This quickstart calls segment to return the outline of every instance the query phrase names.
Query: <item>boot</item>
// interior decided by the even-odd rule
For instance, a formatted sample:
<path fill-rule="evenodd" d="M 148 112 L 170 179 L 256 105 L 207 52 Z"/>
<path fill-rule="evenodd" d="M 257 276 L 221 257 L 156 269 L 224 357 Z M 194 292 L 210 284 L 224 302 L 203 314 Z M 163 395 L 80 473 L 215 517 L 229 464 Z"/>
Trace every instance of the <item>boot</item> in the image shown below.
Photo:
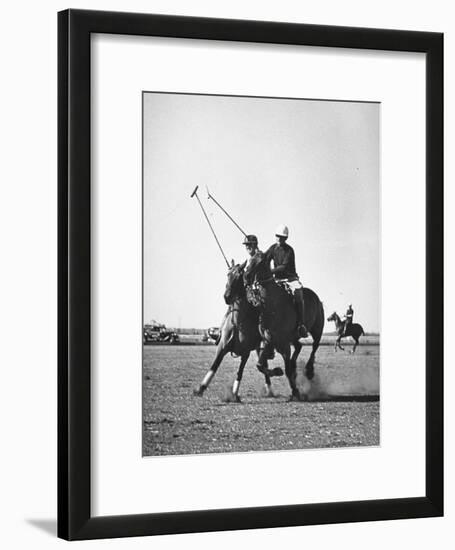
<path fill-rule="evenodd" d="M 301 289 L 299 289 L 294 294 L 296 306 L 297 315 L 298 323 L 298 332 L 299 338 L 308 338 L 308 332 L 306 327 L 304 323 L 304 306 L 303 293 Z"/>

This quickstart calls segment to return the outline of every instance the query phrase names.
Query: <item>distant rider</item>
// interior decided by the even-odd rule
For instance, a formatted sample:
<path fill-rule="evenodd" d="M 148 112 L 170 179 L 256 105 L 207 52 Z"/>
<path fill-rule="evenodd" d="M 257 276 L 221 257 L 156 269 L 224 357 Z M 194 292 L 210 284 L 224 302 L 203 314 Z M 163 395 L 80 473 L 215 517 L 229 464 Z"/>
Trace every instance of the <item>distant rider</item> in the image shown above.
<path fill-rule="evenodd" d="M 352 308 L 352 304 L 349 304 L 344 317 L 343 319 L 344 325 L 344 327 L 342 335 L 345 337 L 349 327 L 352 325 L 353 321 L 353 317 L 354 311 Z"/>
<path fill-rule="evenodd" d="M 308 337 L 308 332 L 304 322 L 304 308 L 303 287 L 296 272 L 295 261 L 295 256 L 293 248 L 286 242 L 289 235 L 289 230 L 287 226 L 283 225 L 279 225 L 275 231 L 276 241 L 265 253 L 268 266 L 273 260 L 273 267 L 271 271 L 276 281 L 284 281 L 291 289 L 293 293 L 296 305 L 298 321 L 298 331 L 300 339 Z"/>

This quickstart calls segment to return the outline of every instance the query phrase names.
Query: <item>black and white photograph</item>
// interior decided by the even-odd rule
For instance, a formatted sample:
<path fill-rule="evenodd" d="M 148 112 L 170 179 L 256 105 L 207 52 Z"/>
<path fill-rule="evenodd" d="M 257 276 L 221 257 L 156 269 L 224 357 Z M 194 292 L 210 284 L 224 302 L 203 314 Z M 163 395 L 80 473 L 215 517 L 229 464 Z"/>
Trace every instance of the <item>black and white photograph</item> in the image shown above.
<path fill-rule="evenodd" d="M 3 549 L 61 550 L 68 541 L 78 541 L 77 549 L 104 550 L 219 550 L 246 549 L 385 550 L 402 541 L 413 550 L 450 549 L 455 538 L 455 433 L 450 424 L 455 408 L 449 392 L 455 381 L 455 351 L 449 340 L 455 329 L 455 215 L 455 156 L 449 152 L 455 148 L 455 18 L 449 1 L 340 2 L 165 0 L 126 2 L 120 0 L 25 2 L 2 5 L 2 150 L 1 222 L 3 268 L 1 272 L 2 398 L 1 537 Z"/>
<path fill-rule="evenodd" d="M 177 455 L 380 446 L 381 222 L 380 173 L 380 103 L 309 98 L 250 97 L 144 91 L 142 95 L 143 165 L 143 456 Z"/>

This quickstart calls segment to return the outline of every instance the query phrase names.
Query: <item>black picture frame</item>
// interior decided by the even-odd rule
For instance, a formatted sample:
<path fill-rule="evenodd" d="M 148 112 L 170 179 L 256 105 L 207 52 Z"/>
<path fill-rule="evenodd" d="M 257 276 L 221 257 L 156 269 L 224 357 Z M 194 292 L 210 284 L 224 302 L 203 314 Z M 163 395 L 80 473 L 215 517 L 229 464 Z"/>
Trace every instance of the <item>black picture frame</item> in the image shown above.
<path fill-rule="evenodd" d="M 443 512 L 443 35 L 439 33 L 200 18 L 160 15 L 73 10 L 58 13 L 58 270 L 58 536 L 70 540 L 277 527 L 442 516 Z M 426 491 L 422 497 L 264 507 L 97 517 L 91 516 L 91 404 L 91 142 L 91 114 L 90 37 L 92 33 L 169 37 L 411 52 L 426 53 L 426 390 Z"/>

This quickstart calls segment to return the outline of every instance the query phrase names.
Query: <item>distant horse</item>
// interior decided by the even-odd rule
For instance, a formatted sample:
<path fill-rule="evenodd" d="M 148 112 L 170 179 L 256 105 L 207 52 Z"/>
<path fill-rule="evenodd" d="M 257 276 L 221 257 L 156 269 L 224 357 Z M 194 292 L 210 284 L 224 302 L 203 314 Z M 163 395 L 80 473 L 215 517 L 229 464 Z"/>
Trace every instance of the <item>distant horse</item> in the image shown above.
<path fill-rule="evenodd" d="M 359 343 L 359 337 L 365 334 L 363 329 L 361 325 L 357 323 L 354 323 L 348 326 L 345 335 L 344 332 L 344 323 L 335 311 L 327 318 L 327 321 L 331 321 L 335 322 L 336 329 L 338 336 L 335 342 L 335 351 L 337 351 L 338 346 L 341 350 L 345 350 L 341 345 L 341 339 L 350 336 L 354 339 L 354 343 L 353 348 L 350 353 L 354 353 Z"/>
<path fill-rule="evenodd" d="M 299 341 L 297 315 L 293 296 L 272 278 L 271 278 L 249 289 L 249 299 L 256 304 L 259 312 L 259 329 L 263 341 L 265 345 L 259 355 L 257 367 L 262 373 L 267 374 L 266 361 L 275 348 L 282 356 L 285 366 L 285 372 L 291 387 L 291 400 L 300 400 L 301 396 L 296 384 L 296 361 L 303 345 Z M 315 355 L 321 339 L 324 323 L 324 312 L 322 304 L 317 295 L 310 289 L 304 287 L 304 322 L 313 339 L 313 347 L 305 369 L 305 374 L 310 381 L 314 375 L 314 365 Z M 233 296 L 246 293 L 242 276 L 235 283 L 235 287 L 230 288 L 230 294 Z M 295 349 L 291 357 L 291 343 Z M 255 269 L 249 275 L 254 276 Z"/>
<path fill-rule="evenodd" d="M 239 390 L 244 368 L 252 351 L 256 350 L 259 357 L 262 338 L 258 329 L 259 313 L 247 300 L 243 280 L 243 271 L 244 265 L 232 265 L 228 272 L 228 279 L 224 296 L 225 301 L 229 306 L 228 310 L 223 319 L 217 344 L 216 357 L 201 383 L 198 389 L 194 391 L 195 395 L 202 396 L 212 379 L 226 354 L 230 352 L 240 357 L 241 359 L 236 378 L 232 387 L 232 393 L 235 400 L 240 403 Z M 265 375 L 266 391 L 266 396 L 273 396 L 270 377 L 284 375 L 282 368 L 268 370 L 266 358 L 261 372 Z"/>

